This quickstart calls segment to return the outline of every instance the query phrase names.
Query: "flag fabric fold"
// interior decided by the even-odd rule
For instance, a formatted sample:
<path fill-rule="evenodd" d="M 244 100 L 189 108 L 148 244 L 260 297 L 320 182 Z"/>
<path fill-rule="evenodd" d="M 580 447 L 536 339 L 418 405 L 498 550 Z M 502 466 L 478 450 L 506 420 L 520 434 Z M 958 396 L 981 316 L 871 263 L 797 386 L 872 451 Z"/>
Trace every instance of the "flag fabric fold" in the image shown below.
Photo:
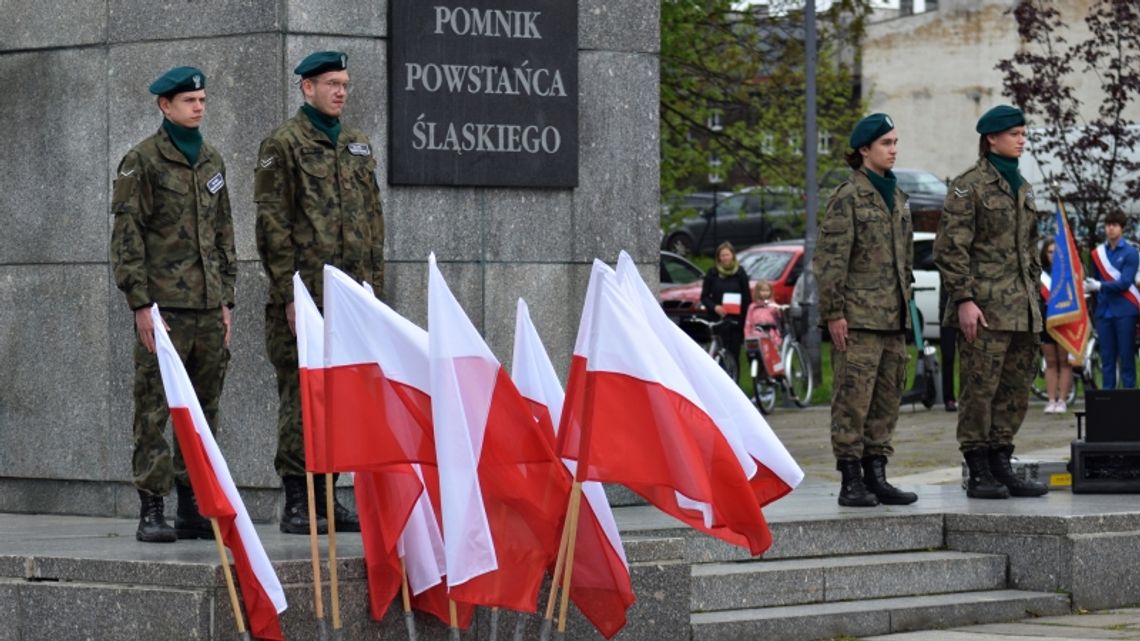
<path fill-rule="evenodd" d="M 374 469 L 392 464 L 418 463 L 435 464 L 435 454 L 431 428 L 430 402 L 427 393 L 427 372 L 423 370 L 421 360 L 426 350 L 427 337 L 424 331 L 397 314 L 337 268 L 324 266 L 324 308 L 325 404 L 330 465 L 334 471 L 356 471 Z M 377 323 L 384 323 L 384 329 L 377 329 Z"/>
<path fill-rule="evenodd" d="M 428 313 L 431 404 L 438 462 L 446 564 L 450 596 L 457 601 L 534 612 L 538 593 L 545 570 L 555 561 L 571 480 L 549 443 L 535 428 L 529 407 L 447 287 L 432 255 L 429 259 Z"/>
<path fill-rule="evenodd" d="M 1067 221 L 1059 208 L 1056 212 L 1056 227 L 1054 257 L 1047 285 L 1042 274 L 1042 284 L 1048 295 L 1045 322 L 1046 330 L 1053 339 L 1072 355 L 1072 364 L 1079 366 L 1083 364 L 1085 348 L 1089 339 L 1090 326 L 1079 253 Z"/>
<path fill-rule="evenodd" d="M 333 473 L 327 446 L 324 369 L 324 322 L 319 310 L 297 271 L 293 277 L 295 321 L 299 375 L 299 383 L 306 470 L 313 473 Z"/>
<path fill-rule="evenodd" d="M 655 324 L 656 315 L 639 303 L 640 293 L 630 284 L 629 265 L 623 278 L 598 260 L 594 262 L 573 357 L 559 435 L 560 455 L 578 461 L 577 479 L 622 483 L 670 515 L 696 529 L 759 554 L 771 545 L 771 536 L 760 506 L 788 493 L 802 478 L 802 472 L 770 431 L 747 430 L 731 414 L 741 410 L 731 395 L 736 384 L 726 377 L 708 379 L 712 385 L 702 396 L 693 383 L 716 373 L 715 367 L 706 371 L 702 361 L 683 361 L 685 367 L 700 368 L 688 374 L 673 356 L 685 356 L 687 343 L 674 341 L 667 330 Z M 750 404 L 745 412 L 756 414 Z"/>
<path fill-rule="evenodd" d="M 184 459 L 200 512 L 204 517 L 216 519 L 223 543 L 230 550 L 251 633 L 258 639 L 281 641 L 283 637 L 278 616 L 287 606 L 283 589 L 252 523 L 204 415 L 187 373 L 165 329 L 158 307 L 154 305 L 151 309 L 155 330 L 156 352 L 176 437 Z"/>
<path fill-rule="evenodd" d="M 421 511 L 426 495 L 418 469 L 410 460 L 434 464 L 434 444 L 431 439 L 430 400 L 424 388 L 427 375 L 426 333 L 374 297 L 371 290 L 331 266 L 324 267 L 324 298 L 326 314 L 323 330 L 325 360 L 330 401 L 325 407 L 334 469 L 356 470 L 354 485 L 368 580 L 370 615 L 380 621 L 401 587 L 400 540 L 413 517 Z M 378 441 L 392 447 L 386 452 L 375 452 L 370 446 Z M 364 440 L 369 446 L 358 446 Z"/>
<path fill-rule="evenodd" d="M 605 638 L 610 639 L 626 624 L 626 612 L 635 600 L 627 561 L 613 514 L 601 483 L 587 482 L 581 487 L 585 501 L 581 504 L 579 526 L 576 536 L 574 566 L 571 577 L 571 598 L 577 607 Z M 512 378 L 524 399 L 529 402 L 535 421 L 535 426 L 554 448 L 556 440 L 556 427 L 551 418 L 561 415 L 564 393 L 545 348 L 533 324 L 525 300 L 518 299 L 512 365 Z M 564 461 L 571 475 L 575 470 L 574 461 Z"/>

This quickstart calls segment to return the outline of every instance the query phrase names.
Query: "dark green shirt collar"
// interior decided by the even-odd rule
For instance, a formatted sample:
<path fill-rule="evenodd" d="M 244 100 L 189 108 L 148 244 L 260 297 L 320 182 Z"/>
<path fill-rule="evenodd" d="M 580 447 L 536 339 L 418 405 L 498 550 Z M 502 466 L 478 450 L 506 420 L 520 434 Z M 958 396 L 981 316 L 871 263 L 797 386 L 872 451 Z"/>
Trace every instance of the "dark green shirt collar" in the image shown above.
<path fill-rule="evenodd" d="M 987 159 L 1004 179 L 1009 186 L 1012 194 L 1016 199 L 1023 180 L 1018 170 L 1018 158 L 1008 158 L 991 152 L 987 154 Z"/>
<path fill-rule="evenodd" d="M 341 124 L 338 118 L 324 114 L 308 103 L 303 103 L 301 109 L 313 126 L 319 131 L 325 134 L 335 147 L 341 130 Z"/>
<path fill-rule="evenodd" d="M 887 170 L 884 175 L 880 175 L 867 167 L 863 167 L 862 171 L 867 177 L 873 186 L 879 193 L 883 199 L 887 207 L 888 212 L 894 213 L 894 205 L 895 191 L 897 184 L 897 180 L 892 171 Z"/>
<path fill-rule="evenodd" d="M 172 144 L 184 156 L 191 167 L 195 165 L 199 157 L 203 144 L 203 140 L 199 129 L 183 127 L 164 118 L 162 128 L 167 133 Z"/>

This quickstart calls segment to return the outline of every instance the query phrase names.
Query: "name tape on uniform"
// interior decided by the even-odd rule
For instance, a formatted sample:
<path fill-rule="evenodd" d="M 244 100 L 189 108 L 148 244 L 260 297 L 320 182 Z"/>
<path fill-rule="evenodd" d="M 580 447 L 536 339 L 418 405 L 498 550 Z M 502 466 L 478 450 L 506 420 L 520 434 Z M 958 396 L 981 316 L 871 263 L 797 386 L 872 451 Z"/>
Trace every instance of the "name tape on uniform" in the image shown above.
<path fill-rule="evenodd" d="M 364 143 L 349 143 L 347 146 L 349 152 L 354 155 L 361 156 L 367 156 L 371 155 L 369 145 Z"/>

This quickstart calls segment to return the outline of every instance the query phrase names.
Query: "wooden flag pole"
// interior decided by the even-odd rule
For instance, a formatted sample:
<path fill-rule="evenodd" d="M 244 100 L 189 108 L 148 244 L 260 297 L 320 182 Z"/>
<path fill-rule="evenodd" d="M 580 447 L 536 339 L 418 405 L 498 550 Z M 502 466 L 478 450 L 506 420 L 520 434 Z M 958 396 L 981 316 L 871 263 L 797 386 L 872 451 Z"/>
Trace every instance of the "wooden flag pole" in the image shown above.
<path fill-rule="evenodd" d="M 315 615 L 317 619 L 325 619 L 321 582 L 321 576 L 317 521 L 315 503 L 315 489 L 313 472 L 306 472 L 310 542 L 312 567 Z"/>
<path fill-rule="evenodd" d="M 569 529 L 571 525 L 569 515 L 572 499 L 572 492 L 567 505 L 567 517 L 562 532 L 554 572 L 552 578 L 550 591 L 544 617 L 545 620 L 552 621 L 555 608 L 556 598 L 563 569 L 567 546 Z"/>
<path fill-rule="evenodd" d="M 567 550 L 563 578 L 558 629 L 560 634 L 565 632 L 568 606 L 576 543 L 576 536 L 578 525 L 580 509 L 582 482 L 576 480 L 573 485 L 571 494 L 569 518 L 570 524 L 567 545 Z"/>
<path fill-rule="evenodd" d="M 237 593 L 230 567 L 229 559 L 225 548 L 219 526 L 216 517 L 210 517 L 216 545 L 220 558 L 233 612 L 237 630 L 239 636 L 245 635 L 246 631 L 245 625 L 239 602 Z"/>
<path fill-rule="evenodd" d="M 328 532 L 328 545 L 332 628 L 335 634 L 341 628 L 337 567 L 335 517 L 334 482 L 333 473 L 327 473 L 325 477 L 326 501 L 326 517 Z"/>
<path fill-rule="evenodd" d="M 401 570 L 401 592 L 406 626 L 408 633 L 409 641 L 417 641 L 417 635 L 414 618 L 411 607 L 411 600 L 410 589 L 407 576 L 406 562 L 404 558 L 400 558 Z"/>
<path fill-rule="evenodd" d="M 457 606 L 455 601 L 449 598 L 450 638 L 454 641 L 459 641 L 460 637 L 460 630 L 458 624 Z"/>

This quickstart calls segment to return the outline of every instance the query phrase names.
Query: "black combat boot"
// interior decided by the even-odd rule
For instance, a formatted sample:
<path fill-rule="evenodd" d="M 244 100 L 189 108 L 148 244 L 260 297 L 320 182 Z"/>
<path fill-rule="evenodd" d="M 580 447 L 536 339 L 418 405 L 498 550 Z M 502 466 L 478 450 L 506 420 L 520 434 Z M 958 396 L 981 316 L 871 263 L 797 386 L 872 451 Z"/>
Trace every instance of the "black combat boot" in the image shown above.
<path fill-rule="evenodd" d="M 1007 487 L 1010 495 L 1016 497 L 1032 497 L 1041 496 L 1048 493 L 1048 489 L 1044 484 L 1034 481 L 1021 479 L 1013 473 L 1010 460 L 1014 449 L 1014 445 L 1006 445 L 996 448 L 989 449 L 989 464 L 991 472 L 996 480 Z"/>
<path fill-rule="evenodd" d="M 175 542 L 177 538 L 175 530 L 165 521 L 163 497 L 152 495 L 142 490 L 138 490 L 140 501 L 140 519 L 136 535 L 137 541 L 152 543 L 164 543 Z"/>
<path fill-rule="evenodd" d="M 357 514 L 339 502 L 335 490 L 335 483 L 340 474 L 333 474 L 334 502 L 334 522 L 335 530 L 339 532 L 360 532 L 360 524 Z M 321 474 L 314 477 L 317 515 L 327 521 L 326 475 Z"/>
<path fill-rule="evenodd" d="M 177 507 L 175 522 L 175 530 L 179 539 L 214 539 L 214 532 L 210 521 L 200 515 L 196 499 L 191 487 L 180 483 L 176 483 Z"/>
<path fill-rule="evenodd" d="M 862 459 L 863 477 L 866 488 L 876 496 L 880 503 L 888 505 L 908 505 L 917 501 L 917 495 L 912 492 L 905 492 L 890 484 L 886 478 L 885 469 L 888 460 L 884 455 L 867 456 Z"/>
<path fill-rule="evenodd" d="M 279 528 L 281 532 L 291 534 L 309 534 L 310 526 L 307 496 L 307 486 L 305 477 L 291 475 L 282 477 L 283 484 L 285 491 L 285 505 Z M 327 533 L 327 524 L 324 518 L 317 517 L 317 533 L 322 534 Z"/>
<path fill-rule="evenodd" d="M 967 496 L 972 498 L 995 499 L 1006 499 L 1010 496 L 1009 489 L 993 477 L 989 465 L 989 451 L 987 447 L 967 451 L 963 453 L 968 467 Z"/>
<path fill-rule="evenodd" d="M 879 499 L 865 487 L 862 476 L 862 472 L 859 460 L 837 460 L 837 468 L 842 474 L 841 491 L 838 500 L 839 505 L 850 507 L 871 507 L 879 505 Z"/>

